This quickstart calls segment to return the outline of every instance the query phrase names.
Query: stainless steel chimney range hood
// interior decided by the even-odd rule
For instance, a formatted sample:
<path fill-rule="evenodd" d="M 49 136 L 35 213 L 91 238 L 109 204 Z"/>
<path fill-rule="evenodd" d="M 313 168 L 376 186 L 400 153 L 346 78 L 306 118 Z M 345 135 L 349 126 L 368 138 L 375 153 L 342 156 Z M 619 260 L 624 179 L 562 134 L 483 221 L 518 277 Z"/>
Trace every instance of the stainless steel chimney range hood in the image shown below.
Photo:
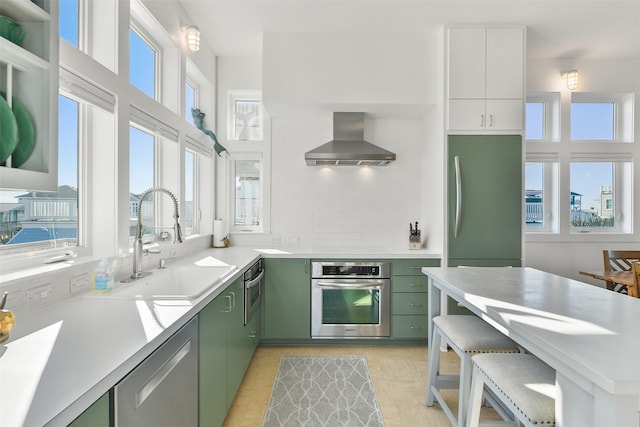
<path fill-rule="evenodd" d="M 384 166 L 396 160 L 396 154 L 364 140 L 364 112 L 333 112 L 333 140 L 305 153 L 305 159 L 307 166 Z"/>

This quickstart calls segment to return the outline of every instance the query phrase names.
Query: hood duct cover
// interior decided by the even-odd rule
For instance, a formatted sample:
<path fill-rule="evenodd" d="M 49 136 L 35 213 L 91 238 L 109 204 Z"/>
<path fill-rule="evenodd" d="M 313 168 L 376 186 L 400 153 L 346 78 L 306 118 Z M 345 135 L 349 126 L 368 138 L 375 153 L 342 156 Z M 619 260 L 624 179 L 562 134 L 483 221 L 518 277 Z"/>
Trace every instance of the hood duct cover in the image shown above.
<path fill-rule="evenodd" d="M 385 166 L 396 159 L 396 154 L 364 140 L 364 113 L 358 112 L 334 112 L 333 121 L 333 140 L 305 153 L 305 159 L 307 166 L 358 166 L 364 165 L 377 166 Z"/>

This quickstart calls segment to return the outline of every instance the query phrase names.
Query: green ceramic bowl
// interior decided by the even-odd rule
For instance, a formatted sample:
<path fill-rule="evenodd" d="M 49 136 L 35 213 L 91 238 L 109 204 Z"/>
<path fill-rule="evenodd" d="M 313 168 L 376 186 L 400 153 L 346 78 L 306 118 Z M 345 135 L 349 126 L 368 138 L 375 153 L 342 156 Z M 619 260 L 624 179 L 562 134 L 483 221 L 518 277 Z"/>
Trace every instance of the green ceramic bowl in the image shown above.
<path fill-rule="evenodd" d="M 24 39 L 26 35 L 26 31 L 22 25 L 10 18 L 2 15 L 0 15 L 0 36 L 16 44 L 21 44 Z"/>
<path fill-rule="evenodd" d="M 31 116 L 24 104 L 14 96 L 12 99 L 12 108 L 18 130 L 17 137 L 17 144 L 11 154 L 11 165 L 16 168 L 22 166 L 29 158 L 34 151 L 36 139 L 36 133 L 34 124 Z M 6 93 L 1 91 L 0 92 L 1 97 L 6 99 Z"/>
<path fill-rule="evenodd" d="M 16 148 L 18 141 L 18 126 L 14 115 L 4 97 L 0 97 L 0 163 L 4 163 Z"/>

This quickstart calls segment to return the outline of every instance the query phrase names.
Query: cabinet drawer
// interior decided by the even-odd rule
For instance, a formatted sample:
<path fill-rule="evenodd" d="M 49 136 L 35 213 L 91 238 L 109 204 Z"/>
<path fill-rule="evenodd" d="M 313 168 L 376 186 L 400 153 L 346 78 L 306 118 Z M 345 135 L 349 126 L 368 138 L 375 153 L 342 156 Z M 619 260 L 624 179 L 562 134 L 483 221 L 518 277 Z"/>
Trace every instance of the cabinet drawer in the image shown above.
<path fill-rule="evenodd" d="M 392 297 L 392 315 L 405 314 L 417 314 L 426 315 L 428 308 L 428 293 L 394 293 Z"/>
<path fill-rule="evenodd" d="M 421 267 L 436 267 L 440 266 L 440 259 L 406 259 L 404 260 L 394 260 L 392 266 L 392 275 L 421 275 Z"/>
<path fill-rule="evenodd" d="M 396 339 L 399 338 L 422 338 L 426 339 L 428 336 L 428 317 L 424 315 L 394 315 L 392 318 L 392 338 Z"/>
<path fill-rule="evenodd" d="M 392 280 L 392 292 L 428 292 L 428 277 L 425 275 L 421 275 L 419 276 L 394 276 Z"/>

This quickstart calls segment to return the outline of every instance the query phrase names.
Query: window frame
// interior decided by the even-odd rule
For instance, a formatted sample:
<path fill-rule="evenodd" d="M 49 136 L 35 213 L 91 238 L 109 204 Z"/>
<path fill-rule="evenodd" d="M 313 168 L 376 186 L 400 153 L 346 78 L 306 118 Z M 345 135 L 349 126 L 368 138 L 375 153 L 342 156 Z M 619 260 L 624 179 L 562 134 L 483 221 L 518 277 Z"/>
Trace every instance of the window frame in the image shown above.
<path fill-rule="evenodd" d="M 633 143 L 633 115 L 634 93 L 613 93 L 591 92 L 571 92 L 570 106 L 575 103 L 594 103 L 613 104 L 613 139 L 571 139 L 571 135 L 568 136 L 570 142 L 579 144 L 580 143 Z M 571 123 L 571 117 L 569 117 L 569 123 Z"/>
<path fill-rule="evenodd" d="M 624 185 L 625 181 L 629 183 L 628 176 L 632 174 L 633 166 L 632 159 L 626 156 L 610 155 L 608 156 L 603 154 L 597 155 L 576 153 L 569 159 L 569 169 L 575 163 L 610 163 L 613 165 L 612 188 L 612 195 L 614 207 L 614 211 L 613 215 L 615 223 L 613 227 L 608 228 L 602 227 L 583 227 L 573 226 L 569 217 L 570 234 L 613 234 L 617 235 L 626 234 L 631 234 L 633 226 L 632 205 L 632 186 L 628 185 Z M 569 181 L 569 189 L 572 185 Z"/>
<path fill-rule="evenodd" d="M 529 241 L 560 241 L 585 242 L 598 240 L 609 241 L 624 241 L 633 237 L 633 184 L 634 159 L 627 142 L 633 142 L 633 111 L 634 93 L 596 93 L 584 92 L 562 93 L 562 100 L 559 93 L 549 92 L 547 93 L 533 93 L 527 96 L 527 102 L 550 102 L 558 108 L 551 122 L 546 122 L 545 140 L 526 140 L 526 162 L 544 162 L 553 166 L 553 172 L 545 170 L 543 198 L 548 200 L 550 191 L 556 207 L 551 210 L 551 228 L 526 227 L 526 214 L 523 221 L 525 233 Z M 601 230 L 597 229 L 585 230 L 572 227 L 570 217 L 570 173 L 571 163 L 576 161 L 603 162 L 615 162 L 624 167 L 617 167 L 614 179 L 614 204 L 621 204 L 614 208 L 620 212 L 617 216 L 615 230 Z M 582 100 L 601 100 L 606 101 L 617 100 L 621 106 L 615 122 L 616 130 L 615 134 L 624 137 L 611 141 L 596 140 L 576 141 L 569 138 L 571 100 L 576 98 Z M 557 132 L 558 140 L 553 137 Z"/>
<path fill-rule="evenodd" d="M 150 98 L 158 102 L 162 101 L 162 54 L 162 47 L 150 34 L 143 25 L 139 24 L 136 18 L 132 15 L 130 25 L 130 30 L 136 33 L 139 38 L 154 52 L 154 96 Z M 149 95 L 131 83 L 129 78 L 129 82 L 132 88 L 139 91 L 149 97 Z M 129 48 L 131 45 L 130 40 L 129 42 Z"/>
<path fill-rule="evenodd" d="M 193 156 L 192 177 L 193 182 L 192 187 L 193 194 L 192 209 L 193 214 L 191 227 L 184 226 L 185 234 L 186 236 L 199 234 L 201 215 L 199 203 L 200 203 L 200 156 L 202 155 L 195 150 L 186 147 L 184 151 L 185 155 L 185 163 L 188 152 Z M 187 183 L 186 174 L 187 168 L 185 164 L 183 178 L 185 188 L 183 200 L 184 204 L 184 217 L 186 220 L 186 204 L 187 200 L 186 181 Z"/>
<path fill-rule="evenodd" d="M 560 127 L 561 122 L 560 107 L 560 92 L 533 92 L 527 96 L 526 103 L 542 103 L 544 112 L 543 117 L 543 137 L 541 140 L 537 139 L 526 139 L 527 142 L 560 142 Z"/>

